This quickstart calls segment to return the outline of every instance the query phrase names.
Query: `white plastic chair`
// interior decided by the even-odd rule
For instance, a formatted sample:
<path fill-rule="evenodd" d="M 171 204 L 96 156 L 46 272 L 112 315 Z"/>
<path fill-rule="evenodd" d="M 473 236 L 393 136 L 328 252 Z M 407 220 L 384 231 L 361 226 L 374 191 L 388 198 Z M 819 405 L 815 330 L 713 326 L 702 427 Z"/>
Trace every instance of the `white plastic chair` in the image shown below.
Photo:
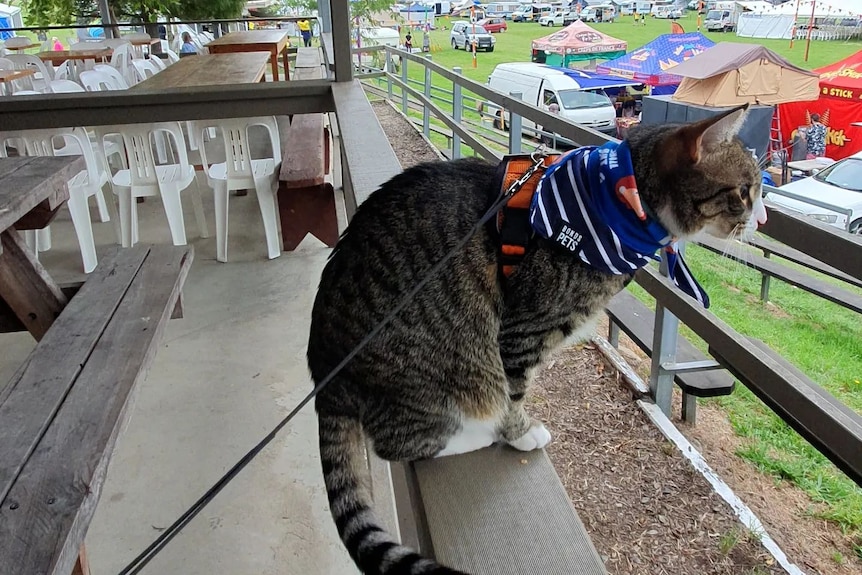
<path fill-rule="evenodd" d="M 54 80 L 63 80 L 72 79 L 73 75 L 72 65 L 70 60 L 66 60 L 54 69 Z"/>
<path fill-rule="evenodd" d="M 214 192 L 216 220 L 217 260 L 227 262 L 228 232 L 228 212 L 229 192 L 233 190 L 255 188 L 263 222 L 269 259 L 280 257 L 282 249 L 281 239 L 278 230 L 276 193 L 281 162 L 281 151 L 279 133 L 275 116 L 201 121 L 194 123 L 194 132 L 198 139 L 201 158 L 208 184 Z M 249 129 L 253 126 L 262 126 L 268 131 L 272 154 L 268 158 L 252 159 L 249 146 Z M 207 130 L 213 126 L 220 129 L 224 143 L 226 162 L 209 165 L 206 150 Z"/>
<path fill-rule="evenodd" d="M 50 88 L 53 93 L 69 93 L 84 92 L 86 91 L 83 86 L 71 80 L 55 80 L 50 83 Z"/>
<path fill-rule="evenodd" d="M 175 52 L 169 48 L 163 48 L 163 52 L 168 55 L 168 59 L 170 63 L 171 64 L 175 63 L 179 61 L 179 55 Z"/>
<path fill-rule="evenodd" d="M 118 90 L 122 89 L 117 85 L 112 77 L 102 71 L 94 70 L 80 72 L 80 80 L 84 88 L 88 91 L 105 91 Z"/>
<path fill-rule="evenodd" d="M 96 196 L 103 222 L 109 220 L 102 189 L 102 185 L 109 182 L 109 178 L 97 161 L 86 132 L 82 127 L 72 129 L 46 130 L 33 130 L 22 132 L 21 136 L 25 143 L 27 154 L 33 156 L 55 156 L 55 139 L 62 138 L 67 146 L 77 146 L 77 150 L 84 158 L 85 168 L 68 181 L 69 199 L 67 203 L 80 247 L 85 273 L 90 273 L 97 266 L 97 259 L 88 202 L 88 198 Z"/>
<path fill-rule="evenodd" d="M 152 63 L 161 71 L 165 70 L 167 67 L 167 65 L 161 57 L 151 55 L 147 60 Z"/>
<path fill-rule="evenodd" d="M 128 89 L 129 85 L 122 73 L 116 68 L 108 64 L 96 64 L 93 70 L 106 74 L 112 78 L 116 86 L 121 86 L 117 89 Z"/>
<path fill-rule="evenodd" d="M 47 65 L 40 59 L 34 55 L 26 54 L 8 54 L 5 58 L 13 63 L 15 69 L 22 70 L 30 68 L 36 68 L 36 74 L 30 79 L 34 90 L 46 93 L 51 93 L 50 83 L 54 78 L 54 71 L 53 66 Z"/>
<path fill-rule="evenodd" d="M 137 205 L 134 198 L 149 196 L 161 196 L 174 245 L 183 245 L 187 243 L 180 193 L 184 190 L 191 188 L 195 214 L 202 238 L 209 237 L 199 190 L 196 184 L 194 166 L 189 163 L 180 125 L 176 122 L 125 125 L 97 128 L 97 141 L 103 155 L 105 138 L 112 134 L 121 134 L 129 166 L 112 175 L 113 189 L 119 200 L 119 214 L 121 241 L 122 247 L 131 247 L 138 239 Z M 179 163 L 156 165 L 153 155 L 153 137 L 160 133 L 166 135 L 171 141 Z M 107 156 L 103 159 L 107 165 Z"/>
<path fill-rule="evenodd" d="M 137 83 L 137 75 L 132 64 L 133 61 L 130 42 L 126 42 L 113 49 L 110 65 L 119 71 L 129 87 Z"/>
<path fill-rule="evenodd" d="M 143 59 L 136 59 L 131 61 L 137 76 L 138 82 L 142 82 L 148 78 L 153 76 L 160 71 L 152 61 Z"/>

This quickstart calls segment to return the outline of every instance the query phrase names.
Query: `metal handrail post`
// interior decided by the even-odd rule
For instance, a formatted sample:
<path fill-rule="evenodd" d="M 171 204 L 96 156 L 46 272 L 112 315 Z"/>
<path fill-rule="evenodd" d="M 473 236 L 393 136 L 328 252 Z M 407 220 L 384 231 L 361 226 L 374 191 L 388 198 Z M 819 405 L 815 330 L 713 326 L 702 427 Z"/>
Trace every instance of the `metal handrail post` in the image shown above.
<path fill-rule="evenodd" d="M 513 111 L 510 111 L 509 134 L 509 154 L 521 154 L 522 136 L 522 120 L 521 116 Z M 516 91 L 508 93 L 513 99 L 521 100 L 523 95 L 521 92 Z M 502 122 L 505 129 L 505 114 L 503 114 Z"/>
<path fill-rule="evenodd" d="M 455 122 L 460 124 L 462 120 L 462 110 L 463 106 L 462 93 L 462 89 L 460 83 L 455 79 L 453 79 L 453 110 L 452 115 Z M 453 131 L 452 146 L 452 159 L 458 159 L 462 157 L 461 152 L 461 140 L 460 135 Z M 460 76 L 462 72 L 462 67 L 454 67 L 453 71 Z"/>
<path fill-rule="evenodd" d="M 430 101 L 431 95 L 431 68 L 425 65 L 424 70 L 424 94 Z M 423 133 L 426 138 L 430 138 L 430 111 L 427 106 L 423 106 Z M 428 53 L 425 57 L 429 61 L 433 58 Z"/>

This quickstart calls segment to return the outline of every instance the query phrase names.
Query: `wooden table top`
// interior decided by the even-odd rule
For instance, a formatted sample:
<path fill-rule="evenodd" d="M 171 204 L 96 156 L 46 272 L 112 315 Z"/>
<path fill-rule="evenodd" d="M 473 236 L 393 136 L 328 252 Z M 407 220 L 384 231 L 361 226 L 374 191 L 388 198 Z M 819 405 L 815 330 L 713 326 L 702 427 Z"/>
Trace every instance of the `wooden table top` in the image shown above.
<path fill-rule="evenodd" d="M 49 208 L 53 209 L 68 199 L 67 181 L 84 168 L 83 158 L 79 156 L 58 156 L 56 157 L 24 157 L 0 158 L 0 232 L 5 231 L 43 201 L 47 201 Z"/>
<path fill-rule="evenodd" d="M 270 52 L 245 52 L 243 53 L 217 54 L 201 54 L 182 58 L 159 73 L 132 87 L 130 91 L 148 91 L 186 87 L 216 85 L 227 85 L 259 82 L 263 77 L 270 58 Z"/>
<path fill-rule="evenodd" d="M 35 69 L 31 68 L 20 70 L 0 70 L 0 81 L 6 82 L 18 79 L 35 74 Z"/>
<path fill-rule="evenodd" d="M 207 44 L 207 47 L 212 47 L 242 45 L 269 45 L 286 43 L 288 38 L 288 34 L 287 30 L 273 29 L 275 30 L 253 30 L 229 33 Z"/>
<path fill-rule="evenodd" d="M 158 38 L 139 38 L 130 40 L 131 44 L 135 46 L 141 46 L 154 45 L 162 41 Z"/>
<path fill-rule="evenodd" d="M 68 60 L 89 60 L 107 58 L 111 56 L 113 52 L 111 48 L 97 48 L 99 49 L 77 50 L 49 51 L 44 51 L 34 54 L 42 60 L 56 65 Z"/>
<path fill-rule="evenodd" d="M 5 46 L 6 50 L 21 51 L 41 46 L 41 43 L 31 43 L 27 45 L 11 46 Z"/>

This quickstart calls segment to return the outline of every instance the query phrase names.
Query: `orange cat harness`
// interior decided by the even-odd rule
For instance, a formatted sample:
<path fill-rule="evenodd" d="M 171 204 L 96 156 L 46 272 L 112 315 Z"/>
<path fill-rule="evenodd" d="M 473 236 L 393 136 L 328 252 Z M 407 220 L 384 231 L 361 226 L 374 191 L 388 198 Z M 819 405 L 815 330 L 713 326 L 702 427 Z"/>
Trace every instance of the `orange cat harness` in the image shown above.
<path fill-rule="evenodd" d="M 498 258 L 500 270 L 504 277 L 508 277 L 513 273 L 523 258 L 533 233 L 529 219 L 529 211 L 532 200 L 544 171 L 540 169 L 529 177 L 514 193 L 498 214 L 496 225 L 500 243 Z M 512 155 L 504 157 L 500 165 L 499 188 L 503 194 L 536 164 L 537 159 L 529 155 Z M 548 155 L 543 158 L 543 167 L 546 168 L 554 163 L 561 155 Z"/>

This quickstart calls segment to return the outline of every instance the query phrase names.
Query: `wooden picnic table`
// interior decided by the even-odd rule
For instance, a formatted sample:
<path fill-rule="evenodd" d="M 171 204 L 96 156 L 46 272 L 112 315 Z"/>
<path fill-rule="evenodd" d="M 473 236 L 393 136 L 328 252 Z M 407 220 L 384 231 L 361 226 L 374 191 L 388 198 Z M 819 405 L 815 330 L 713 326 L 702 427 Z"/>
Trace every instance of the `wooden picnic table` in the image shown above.
<path fill-rule="evenodd" d="M 271 56 L 267 52 L 253 52 L 251 53 L 223 54 L 204 54 L 185 57 L 153 76 L 133 86 L 130 91 L 147 91 L 186 87 L 213 85 L 229 85 L 243 83 L 254 83 L 263 81 L 267 62 Z"/>
<path fill-rule="evenodd" d="M 244 52 L 257 52 L 261 51 L 270 52 L 273 81 L 279 81 L 278 57 L 281 52 L 285 66 L 285 80 L 290 79 L 287 70 L 288 62 L 287 49 L 289 45 L 289 33 L 285 30 L 273 29 L 275 30 L 254 30 L 230 33 L 215 40 L 206 45 L 211 54 L 218 54 Z"/>
<path fill-rule="evenodd" d="M 67 180 L 83 168 L 82 156 L 0 158 L 0 327 L 7 327 L 10 309 L 39 342 L 9 383 L 0 388 L 0 563 L 3 575 L 79 575 L 89 573 L 83 543 L 101 491 L 114 445 L 128 417 L 128 404 L 136 386 L 144 380 L 170 317 L 181 315 L 180 291 L 193 259 L 191 246 L 139 246 L 119 250 L 103 260 L 69 300 L 25 245 L 16 230 L 44 227 L 68 196 Z"/>
<path fill-rule="evenodd" d="M 4 47 L 8 50 L 12 50 L 18 52 L 22 52 L 33 48 L 40 47 L 42 43 L 31 43 L 27 45 L 9 46 Z"/>
<path fill-rule="evenodd" d="M 95 48 L 97 49 L 50 51 L 44 51 L 34 54 L 44 62 L 50 62 L 52 65 L 57 66 L 68 60 L 84 61 L 89 60 L 102 60 L 111 57 L 113 50 L 109 48 Z"/>
<path fill-rule="evenodd" d="M 67 181 L 84 168 L 83 158 L 79 156 L 60 156 L 56 157 L 34 157 L 0 158 L 0 298 L 38 341 L 42 337 L 66 303 L 66 298 L 35 257 L 25 246 L 15 229 L 41 229 L 47 225 L 68 197 Z"/>

